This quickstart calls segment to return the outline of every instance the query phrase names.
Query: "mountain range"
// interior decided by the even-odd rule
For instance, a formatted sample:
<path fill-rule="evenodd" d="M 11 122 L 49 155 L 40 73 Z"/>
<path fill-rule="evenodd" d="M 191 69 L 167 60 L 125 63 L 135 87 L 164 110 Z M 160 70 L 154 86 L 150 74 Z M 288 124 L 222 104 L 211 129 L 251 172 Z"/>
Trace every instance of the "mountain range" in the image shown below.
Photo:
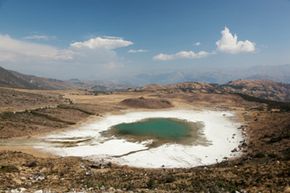
<path fill-rule="evenodd" d="M 253 80 L 272 80 L 278 82 L 290 83 L 290 64 L 283 65 L 267 65 L 257 66 L 246 68 L 225 68 L 221 69 L 217 68 L 213 69 L 200 71 L 199 69 L 188 71 L 170 71 L 162 73 L 143 73 L 136 75 L 132 78 L 130 77 L 126 82 L 133 82 L 136 84 L 140 85 L 156 83 L 161 84 L 168 84 L 170 83 L 194 81 L 201 82 L 216 83 L 223 84 L 232 80 L 242 79 Z"/>
<path fill-rule="evenodd" d="M 135 76 L 133 81 L 125 81 L 122 83 L 105 81 L 87 80 L 72 79 L 70 80 L 61 80 L 46 78 L 23 74 L 0 67 L 0 87 L 5 87 L 31 89 L 54 89 L 58 90 L 69 89 L 85 89 L 100 92 L 121 91 L 130 88 L 138 88 L 137 84 L 144 89 L 148 89 L 161 90 L 165 88 L 167 89 L 175 89 L 187 90 L 191 92 L 201 92 L 199 91 L 210 93 L 210 92 L 227 93 L 240 93 L 270 100 L 281 101 L 290 101 L 290 83 L 290 75 L 290 65 L 283 65 L 278 67 L 271 66 L 255 67 L 243 71 L 228 73 L 231 71 L 225 72 L 212 72 L 197 74 L 199 73 L 191 73 L 175 72 L 159 74 L 142 74 L 139 76 Z M 236 80 L 236 77 L 240 77 L 241 79 Z M 240 76 L 235 75 L 239 72 Z M 134 85 L 130 83 L 134 81 Z"/>

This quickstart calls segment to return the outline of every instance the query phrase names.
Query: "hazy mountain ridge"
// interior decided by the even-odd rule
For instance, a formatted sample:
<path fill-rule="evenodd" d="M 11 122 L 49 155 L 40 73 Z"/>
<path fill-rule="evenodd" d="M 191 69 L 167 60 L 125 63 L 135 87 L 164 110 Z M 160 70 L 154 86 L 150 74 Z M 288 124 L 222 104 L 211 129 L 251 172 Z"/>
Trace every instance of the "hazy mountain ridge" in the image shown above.
<path fill-rule="evenodd" d="M 290 71 L 290 64 L 285 64 L 283 65 L 259 66 L 252 67 L 247 70 L 246 72 L 248 75 L 243 78 L 245 79 L 266 79 L 281 82 L 290 83 L 290 75 L 289 77 Z"/>
<path fill-rule="evenodd" d="M 273 65 L 269 66 L 267 65 L 263 65 L 247 68 L 235 68 L 221 69 L 217 68 L 209 70 L 205 70 L 201 71 L 198 68 L 194 71 L 179 71 L 165 72 L 160 74 L 156 73 L 144 73 L 134 76 L 131 81 L 138 85 L 150 84 L 154 83 L 161 84 L 167 84 L 179 82 L 203 82 L 224 84 L 232 80 L 242 79 L 259 80 L 271 80 L 275 81 L 280 82 L 290 83 L 290 64 L 286 64 L 284 65 Z"/>

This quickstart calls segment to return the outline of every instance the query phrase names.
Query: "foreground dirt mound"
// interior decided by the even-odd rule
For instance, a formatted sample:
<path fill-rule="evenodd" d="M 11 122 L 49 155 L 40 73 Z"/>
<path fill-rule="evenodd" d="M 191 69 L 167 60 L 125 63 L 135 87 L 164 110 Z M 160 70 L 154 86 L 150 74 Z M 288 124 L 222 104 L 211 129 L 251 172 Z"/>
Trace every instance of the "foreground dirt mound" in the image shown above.
<path fill-rule="evenodd" d="M 169 101 L 164 99 L 150 98 L 138 97 L 140 98 L 132 98 L 126 99 L 122 101 L 121 100 L 121 104 L 129 106 L 135 108 L 144 108 L 153 109 L 168 108 L 173 107 L 172 103 Z"/>

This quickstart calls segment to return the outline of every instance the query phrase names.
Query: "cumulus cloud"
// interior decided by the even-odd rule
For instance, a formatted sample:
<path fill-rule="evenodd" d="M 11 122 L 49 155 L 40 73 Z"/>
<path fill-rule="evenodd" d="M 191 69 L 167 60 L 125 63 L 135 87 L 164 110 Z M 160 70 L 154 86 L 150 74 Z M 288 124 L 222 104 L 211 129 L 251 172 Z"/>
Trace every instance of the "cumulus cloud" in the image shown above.
<path fill-rule="evenodd" d="M 34 34 L 36 35 L 25 36 L 23 39 L 28 40 L 42 40 L 46 41 L 56 39 L 56 37 L 54 36 L 42 35 L 38 35 Z"/>
<path fill-rule="evenodd" d="M 148 50 L 142 49 L 131 49 L 127 52 L 130 53 L 139 53 L 148 52 Z"/>
<path fill-rule="evenodd" d="M 217 48 L 217 50 L 226 53 L 234 54 L 246 52 L 254 52 L 255 50 L 255 43 L 248 40 L 243 41 L 239 41 L 238 38 L 238 37 L 235 33 L 234 35 L 230 32 L 229 28 L 225 27 L 223 31 L 221 31 L 222 36 L 221 39 L 216 42 Z"/>
<path fill-rule="evenodd" d="M 88 40 L 80 42 L 75 42 L 70 45 L 73 48 L 82 49 L 80 48 L 98 49 L 107 49 L 111 50 L 128 46 L 133 45 L 133 42 L 126 40 L 123 39 L 119 37 L 105 36 L 101 37 L 98 37 L 92 38 Z"/>
<path fill-rule="evenodd" d="M 50 46 L 42 44 L 38 44 L 24 41 L 11 38 L 9 35 L 1 35 L 0 33 L 0 59 L 1 61 L 5 60 L 12 61 L 17 60 L 21 61 L 24 58 L 36 59 L 53 60 L 69 60 L 73 58 L 73 52 L 69 50 L 65 49 L 59 49 L 52 46 Z"/>
<path fill-rule="evenodd" d="M 234 54 L 246 52 L 255 52 L 255 43 L 248 40 L 243 40 L 245 41 L 238 40 L 238 38 L 236 34 L 233 35 L 230 31 L 229 28 L 225 27 L 225 29 L 221 32 L 222 36 L 221 39 L 216 42 L 217 48 L 218 51 L 226 53 Z M 206 57 L 211 54 L 216 54 L 215 50 L 211 52 L 203 51 L 196 52 L 190 51 L 181 51 L 174 54 L 167 54 L 161 53 L 153 57 L 154 60 L 163 61 L 167 61 L 179 59 L 193 59 Z M 200 42 L 196 42 L 192 45 L 196 46 L 200 46 L 201 44 Z"/>
<path fill-rule="evenodd" d="M 161 53 L 153 57 L 154 60 L 165 61 L 167 61 L 179 59 L 193 59 L 202 58 L 207 56 L 211 53 L 209 53 L 205 51 L 194 52 L 192 51 L 181 51 L 174 54 L 165 54 Z"/>

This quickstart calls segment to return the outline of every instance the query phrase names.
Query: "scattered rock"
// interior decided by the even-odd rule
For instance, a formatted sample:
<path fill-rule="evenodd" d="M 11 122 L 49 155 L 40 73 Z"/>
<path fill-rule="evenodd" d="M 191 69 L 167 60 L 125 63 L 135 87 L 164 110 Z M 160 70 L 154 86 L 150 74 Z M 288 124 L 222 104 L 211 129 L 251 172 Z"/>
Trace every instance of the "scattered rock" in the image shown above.
<path fill-rule="evenodd" d="M 232 154 L 234 152 L 238 152 L 237 148 L 233 148 L 235 149 L 231 150 Z"/>
<path fill-rule="evenodd" d="M 37 173 L 33 175 L 32 178 L 34 181 L 43 181 L 45 179 L 45 175 L 41 173 Z"/>
<path fill-rule="evenodd" d="M 29 167 L 36 167 L 37 166 L 37 162 L 34 160 L 32 161 L 27 162 L 24 166 Z"/>

